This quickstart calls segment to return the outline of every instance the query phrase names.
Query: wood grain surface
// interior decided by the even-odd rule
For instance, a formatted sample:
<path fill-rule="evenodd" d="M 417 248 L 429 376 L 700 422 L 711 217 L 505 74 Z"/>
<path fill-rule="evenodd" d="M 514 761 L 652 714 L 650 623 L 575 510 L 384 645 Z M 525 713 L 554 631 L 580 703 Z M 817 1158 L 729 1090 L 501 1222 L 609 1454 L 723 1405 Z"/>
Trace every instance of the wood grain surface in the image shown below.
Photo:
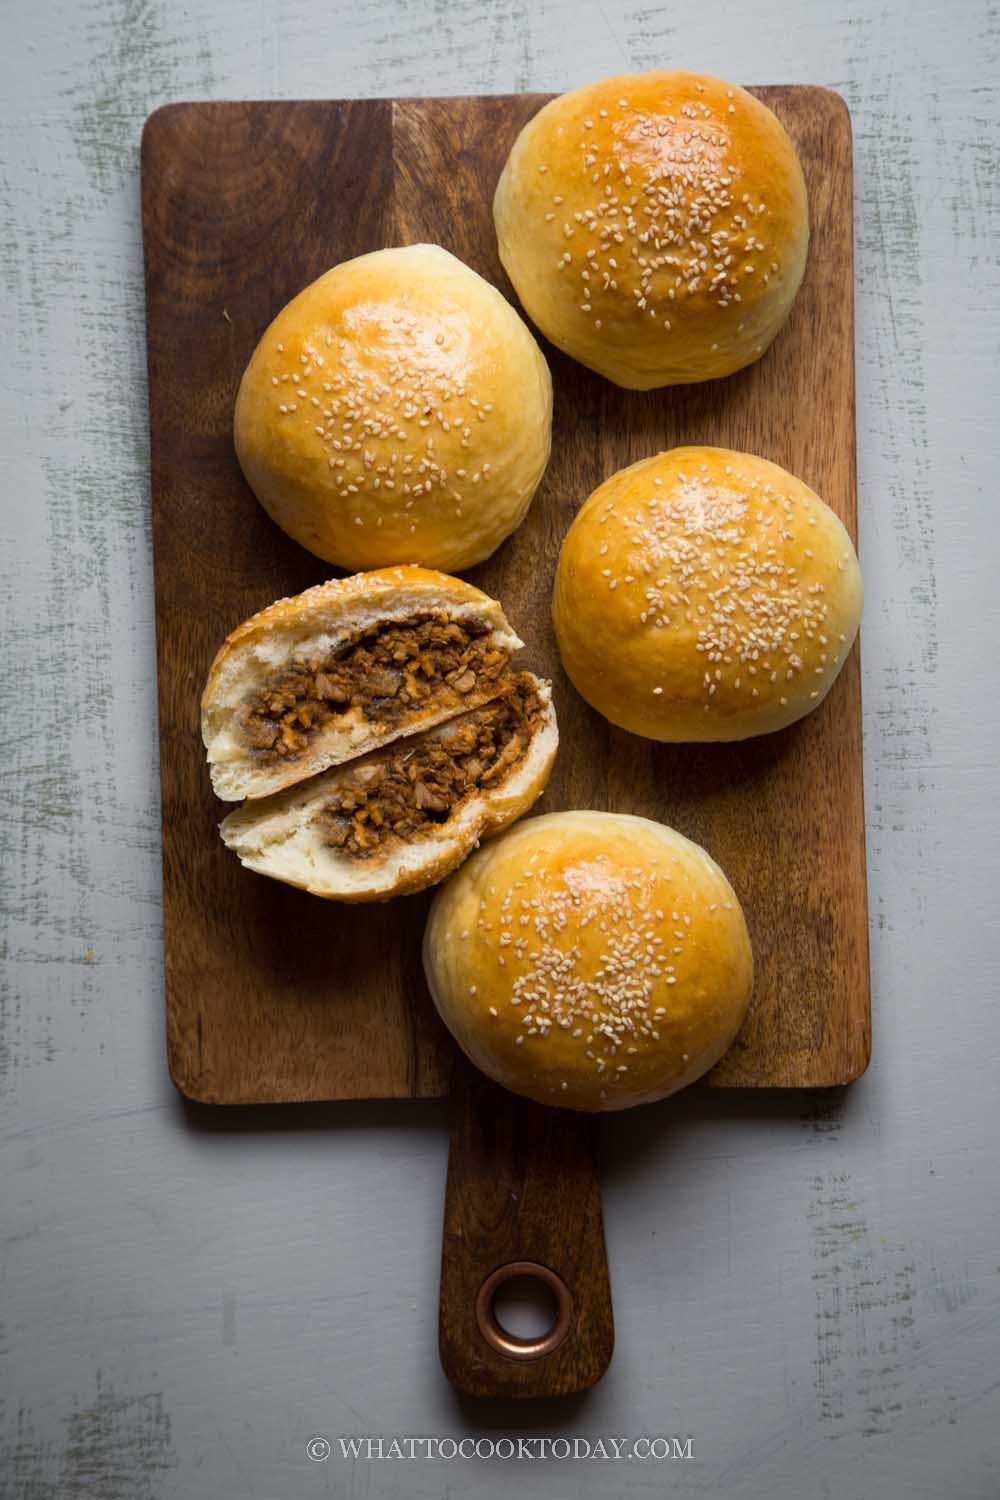
<path fill-rule="evenodd" d="M 427 896 L 365 909 L 339 909 L 244 871 L 214 833 L 223 810 L 211 794 L 199 733 L 198 701 L 207 666 L 226 632 L 257 608 L 319 580 L 332 571 L 277 531 L 244 485 L 231 447 L 231 408 L 242 369 L 263 329 L 284 302 L 333 263 L 380 246 L 426 240 L 442 243 L 513 296 L 497 261 L 489 205 L 502 162 L 517 132 L 546 95 L 337 103 L 181 104 L 158 111 L 145 126 L 142 155 L 159 669 L 168 1045 L 173 1081 L 190 1098 L 225 1103 L 439 1095 L 447 1091 L 452 1050 L 427 997 L 418 956 Z M 718 1086 L 817 1086 L 844 1083 L 864 1071 L 870 1038 L 860 696 L 857 647 L 825 704 L 799 726 L 744 745 L 660 746 L 613 729 L 583 703 L 561 674 L 548 620 L 551 580 L 560 539 L 586 495 L 613 470 L 675 443 L 714 443 L 760 453 L 792 469 L 822 494 L 856 536 L 850 120 L 840 98 L 820 88 L 754 89 L 784 121 L 800 151 L 811 195 L 812 243 L 806 278 L 787 327 L 760 363 L 726 381 L 649 393 L 622 392 L 545 345 L 556 387 L 553 459 L 524 526 L 470 578 L 500 600 L 528 646 L 523 663 L 553 679 L 561 732 L 561 755 L 541 808 L 590 807 L 637 813 L 669 823 L 706 846 L 730 876 L 746 910 L 758 967 L 754 1000 L 741 1036 L 707 1081 Z"/>
<path fill-rule="evenodd" d="M 459 1056 L 453 1069 L 448 1173 L 446 1187 L 440 1294 L 439 1343 L 442 1365 L 451 1382 L 467 1395 L 522 1398 L 571 1394 L 589 1388 L 604 1374 L 613 1353 L 614 1328 L 599 1187 L 594 1165 L 594 1119 L 514 1098 Z M 486 1278 L 499 1267 L 524 1261 L 539 1262 L 563 1280 L 571 1295 L 568 1332 L 557 1348 L 532 1360 L 513 1359 L 498 1350 L 482 1335 L 476 1316 L 477 1295 Z"/>

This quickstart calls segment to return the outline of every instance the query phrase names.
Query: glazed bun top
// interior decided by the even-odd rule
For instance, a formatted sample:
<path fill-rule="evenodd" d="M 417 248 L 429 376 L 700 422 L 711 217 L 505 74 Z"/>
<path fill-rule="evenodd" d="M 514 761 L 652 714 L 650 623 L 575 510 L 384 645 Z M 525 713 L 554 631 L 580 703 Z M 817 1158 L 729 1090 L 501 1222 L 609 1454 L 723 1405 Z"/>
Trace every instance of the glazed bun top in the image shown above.
<path fill-rule="evenodd" d="M 529 819 L 487 844 L 454 875 L 434 900 L 425 936 L 424 960 L 429 986 L 443 1020 L 472 1061 L 508 1089 L 545 1103 L 589 1111 L 616 1110 L 660 1098 L 694 1081 L 719 1059 L 743 1021 L 752 988 L 752 954 L 741 907 L 724 874 L 704 850 L 665 826 L 633 816 L 577 811 Z"/>
<path fill-rule="evenodd" d="M 435 245 L 380 250 L 336 266 L 305 289 L 280 312 L 260 340 L 243 377 L 236 403 L 234 434 L 238 457 L 251 488 L 279 526 L 324 560 L 353 571 L 410 561 L 450 572 L 467 568 L 488 556 L 521 521 L 547 464 L 553 396 L 548 368 L 527 326 L 498 291 L 458 259 Z"/>
<path fill-rule="evenodd" d="M 662 741 L 737 740 L 785 727 L 819 705 L 833 685 L 858 630 L 863 594 L 859 564 L 849 536 L 835 513 L 803 482 L 765 459 L 724 449 L 688 447 L 671 450 L 617 472 L 584 503 L 564 541 L 556 573 L 552 615 L 563 665 L 580 694 L 611 722 L 634 733 Z"/>
<path fill-rule="evenodd" d="M 501 259 L 528 315 L 555 345 L 619 385 L 640 390 L 728 375 L 759 358 L 784 323 L 803 276 L 809 236 L 806 187 L 796 149 L 776 116 L 747 91 L 717 79 L 685 72 L 656 71 L 613 77 L 569 93 L 547 104 L 519 134 L 499 182 L 493 206 Z"/>

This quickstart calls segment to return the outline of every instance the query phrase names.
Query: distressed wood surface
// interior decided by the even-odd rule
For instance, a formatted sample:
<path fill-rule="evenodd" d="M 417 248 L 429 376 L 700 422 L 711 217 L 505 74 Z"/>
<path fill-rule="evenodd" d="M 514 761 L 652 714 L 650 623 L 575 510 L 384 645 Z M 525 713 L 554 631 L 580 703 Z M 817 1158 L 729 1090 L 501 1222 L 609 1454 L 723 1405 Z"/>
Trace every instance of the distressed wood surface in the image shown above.
<path fill-rule="evenodd" d="M 199 730 L 200 687 L 219 642 L 245 615 L 330 573 L 271 524 L 240 476 L 231 441 L 231 409 L 241 372 L 261 332 L 281 305 L 330 264 L 389 243 L 440 242 L 512 295 L 498 261 L 490 208 L 493 188 L 515 135 L 547 96 L 355 102 L 176 105 L 156 113 L 143 132 L 143 185 L 159 660 L 168 1039 L 172 1076 L 185 1094 L 205 1102 L 237 1103 L 442 1094 L 446 1089 L 453 1049 L 429 1002 L 418 958 L 428 896 L 360 910 L 326 905 L 243 871 L 214 834 L 221 810 L 209 788 Z M 554 681 L 562 744 L 544 808 L 589 807 L 637 813 L 670 824 L 705 845 L 727 871 L 746 909 L 755 955 L 755 991 L 747 1023 L 709 1082 L 737 1086 L 830 1086 L 854 1079 L 868 1063 L 870 1024 L 858 648 L 822 708 L 790 731 L 735 746 L 660 746 L 613 729 L 578 697 L 562 674 L 549 620 L 552 575 L 563 535 L 582 501 L 612 471 L 662 449 L 695 440 L 764 454 L 804 477 L 856 532 L 850 125 L 842 100 L 820 89 L 766 88 L 756 91 L 781 117 L 800 150 L 810 195 L 812 243 L 808 271 L 788 326 L 764 359 L 736 378 L 674 391 L 622 392 L 548 346 L 556 393 L 552 460 L 524 525 L 472 578 L 500 600 L 529 647 L 524 663 Z M 823 371 L 822 393 L 808 394 L 815 370 Z"/>
<path fill-rule="evenodd" d="M 182 8 L 163 0 L 40 0 L 5 10 L 0 97 L 0 407 L 7 481 L 0 519 L 2 802 L 0 809 L 0 1350 L 0 1495 L 203 1500 L 330 1493 L 352 1500 L 496 1500 L 515 1486 L 547 1500 L 594 1496 L 804 1500 L 995 1500 L 1000 1340 L 995 1096 L 1000 1029 L 995 893 L 1000 873 L 1000 694 L 993 691 L 1000 600 L 995 585 L 1000 243 L 1000 15 L 980 0 L 959 0 L 946 12 L 921 0 L 757 0 L 748 8 L 573 0 L 307 0 L 255 9 L 235 0 Z M 587 1398 L 532 1409 L 457 1403 L 433 1356 L 447 1129 L 438 1102 L 215 1111 L 180 1107 L 164 1059 L 160 816 L 138 151 L 144 118 L 169 100 L 503 93 L 571 88 L 609 72 L 676 64 L 739 78 L 811 81 L 838 89 L 854 119 L 860 544 L 868 590 L 862 659 L 875 1044 L 871 1068 L 851 1089 L 812 1094 L 705 1090 L 603 1122 L 602 1182 L 619 1344 L 611 1372 Z M 341 1457 L 338 1434 L 504 1436 L 692 1435 L 693 1460 L 527 1459 Z M 304 1445 L 314 1433 L 329 1436 L 331 1459 L 311 1464 Z"/>

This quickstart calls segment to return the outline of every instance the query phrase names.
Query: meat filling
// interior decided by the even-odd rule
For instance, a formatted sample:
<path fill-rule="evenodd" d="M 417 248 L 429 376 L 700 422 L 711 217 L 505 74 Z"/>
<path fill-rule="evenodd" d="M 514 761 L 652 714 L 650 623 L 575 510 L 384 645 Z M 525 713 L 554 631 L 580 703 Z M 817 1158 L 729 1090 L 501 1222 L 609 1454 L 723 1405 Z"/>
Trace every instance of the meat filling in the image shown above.
<path fill-rule="evenodd" d="M 388 842 L 419 837 L 449 818 L 469 795 L 496 787 L 515 769 L 526 753 L 542 708 L 532 677 L 526 673 L 512 678 L 502 695 L 439 728 L 375 754 L 346 773 L 319 817 L 320 832 L 326 845 L 358 858 L 368 858 Z"/>
<path fill-rule="evenodd" d="M 244 742 L 265 764 L 302 754 L 314 736 L 333 719 L 354 707 L 367 720 L 393 726 L 433 702 L 457 709 L 473 691 L 487 689 L 502 675 L 509 653 L 490 643 L 490 627 L 476 622 L 456 622 L 441 613 L 377 626 L 331 655 L 297 661 L 275 675 L 269 685 L 244 707 L 242 727 Z"/>

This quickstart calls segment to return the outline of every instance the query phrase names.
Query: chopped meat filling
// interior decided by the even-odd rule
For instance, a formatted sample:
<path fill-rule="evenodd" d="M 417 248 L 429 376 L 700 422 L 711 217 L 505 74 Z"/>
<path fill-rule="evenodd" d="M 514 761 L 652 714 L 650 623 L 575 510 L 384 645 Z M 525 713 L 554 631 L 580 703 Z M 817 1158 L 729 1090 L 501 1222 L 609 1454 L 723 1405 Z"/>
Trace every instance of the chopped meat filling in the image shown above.
<path fill-rule="evenodd" d="M 314 734 L 347 709 L 357 708 L 366 720 L 393 725 L 424 707 L 429 699 L 457 708 L 470 693 L 492 686 L 507 666 L 508 653 L 490 643 L 490 627 L 477 622 L 456 622 L 441 614 L 377 626 L 327 657 L 314 656 L 288 665 L 244 708 L 242 730 L 245 744 L 265 763 L 302 754 Z"/>
<path fill-rule="evenodd" d="M 511 678 L 502 695 L 440 727 L 375 753 L 345 773 L 318 819 L 325 844 L 359 858 L 369 857 L 389 840 L 413 839 L 448 819 L 465 798 L 498 785 L 523 760 L 542 709 L 533 679 L 526 673 Z"/>

